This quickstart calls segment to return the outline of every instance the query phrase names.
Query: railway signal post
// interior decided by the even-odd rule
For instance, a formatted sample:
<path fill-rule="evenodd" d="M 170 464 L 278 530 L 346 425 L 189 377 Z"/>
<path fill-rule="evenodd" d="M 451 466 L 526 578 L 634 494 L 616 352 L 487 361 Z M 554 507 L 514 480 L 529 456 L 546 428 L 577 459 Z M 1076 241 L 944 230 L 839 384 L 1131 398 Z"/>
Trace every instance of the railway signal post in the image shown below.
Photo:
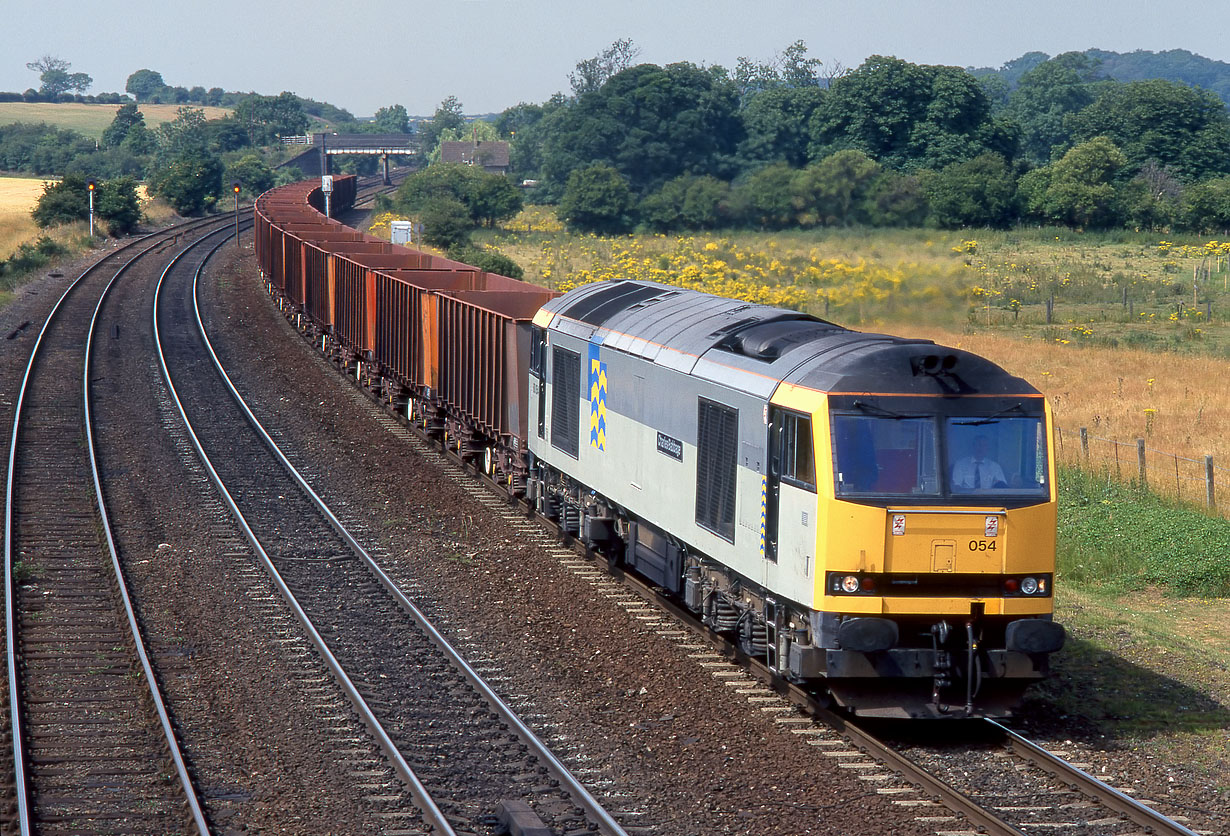
<path fill-rule="evenodd" d="M 89 234 L 92 239 L 94 235 L 94 195 L 96 188 L 96 180 L 91 178 L 87 182 L 87 189 L 89 200 Z"/>
<path fill-rule="evenodd" d="M 241 247 L 239 219 L 239 199 L 241 188 L 240 180 L 236 180 L 231 183 L 234 196 L 235 214 L 235 237 L 237 249 Z"/>

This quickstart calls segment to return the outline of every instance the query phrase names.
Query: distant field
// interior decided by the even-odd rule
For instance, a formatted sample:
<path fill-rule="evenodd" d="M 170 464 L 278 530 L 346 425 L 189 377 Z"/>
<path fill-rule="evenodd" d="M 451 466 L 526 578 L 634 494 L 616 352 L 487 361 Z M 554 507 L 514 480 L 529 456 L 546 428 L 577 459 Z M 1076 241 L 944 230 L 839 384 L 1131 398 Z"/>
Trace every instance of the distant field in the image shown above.
<path fill-rule="evenodd" d="M 0 102 L 0 125 L 22 122 L 27 123 L 45 123 L 65 129 L 73 130 L 96 139 L 101 138 L 103 132 L 112 121 L 119 106 L 110 104 L 50 103 Z M 147 126 L 152 127 L 175 119 L 179 105 L 141 104 L 138 109 L 144 114 Z M 203 107 L 207 119 L 221 118 L 232 112 L 228 108 Z"/>

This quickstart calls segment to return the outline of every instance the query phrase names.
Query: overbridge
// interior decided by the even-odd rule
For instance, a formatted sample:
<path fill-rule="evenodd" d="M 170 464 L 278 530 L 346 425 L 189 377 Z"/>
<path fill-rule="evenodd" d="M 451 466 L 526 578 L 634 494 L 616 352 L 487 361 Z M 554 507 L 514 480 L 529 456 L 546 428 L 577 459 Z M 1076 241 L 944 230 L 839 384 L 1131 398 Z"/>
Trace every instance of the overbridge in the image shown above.
<path fill-rule="evenodd" d="M 283 144 L 313 146 L 321 161 L 321 174 L 329 173 L 328 156 L 342 154 L 378 155 L 382 158 L 384 184 L 389 185 L 389 156 L 418 156 L 418 146 L 412 134 L 355 134 L 318 133 L 307 136 L 283 137 Z M 304 157 L 313 152 L 305 151 Z"/>

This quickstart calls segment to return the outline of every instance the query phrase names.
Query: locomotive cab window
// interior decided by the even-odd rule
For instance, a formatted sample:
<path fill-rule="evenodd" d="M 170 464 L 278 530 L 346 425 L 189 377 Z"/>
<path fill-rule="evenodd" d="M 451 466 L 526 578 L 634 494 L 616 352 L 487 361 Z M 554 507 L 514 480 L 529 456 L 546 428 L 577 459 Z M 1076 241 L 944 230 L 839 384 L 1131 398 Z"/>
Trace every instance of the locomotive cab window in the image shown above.
<path fill-rule="evenodd" d="M 1048 494 L 1045 427 L 1041 417 L 980 418 L 974 417 L 948 418 L 946 428 L 950 490 L 955 495 L 1019 495 L 1044 496 Z"/>
<path fill-rule="evenodd" d="M 835 474 L 835 491 L 838 496 L 859 495 L 938 495 L 940 488 L 937 460 L 937 422 L 931 418 L 909 417 L 889 417 L 835 414 L 832 418 Z"/>
<path fill-rule="evenodd" d="M 531 333 L 530 373 L 540 380 L 545 379 L 546 351 L 546 330 L 537 326 L 532 326 Z"/>
<path fill-rule="evenodd" d="M 783 482 L 815 492 L 816 486 L 811 416 L 775 409 L 772 444 L 774 469 Z"/>

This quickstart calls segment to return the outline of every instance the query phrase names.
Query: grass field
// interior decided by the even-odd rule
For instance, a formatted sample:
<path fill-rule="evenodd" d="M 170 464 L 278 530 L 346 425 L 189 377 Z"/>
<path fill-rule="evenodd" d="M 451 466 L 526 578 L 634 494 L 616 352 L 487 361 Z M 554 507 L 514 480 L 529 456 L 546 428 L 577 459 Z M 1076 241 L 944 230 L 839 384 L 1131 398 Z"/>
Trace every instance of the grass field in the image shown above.
<path fill-rule="evenodd" d="M 100 104 L 0 102 L 0 125 L 16 123 L 44 123 L 65 129 L 73 130 L 99 140 L 112 121 L 119 105 Z M 178 105 L 143 104 L 138 107 L 144 115 L 147 126 L 151 128 L 176 118 Z M 207 119 L 220 118 L 230 113 L 229 108 L 203 107 Z"/>

